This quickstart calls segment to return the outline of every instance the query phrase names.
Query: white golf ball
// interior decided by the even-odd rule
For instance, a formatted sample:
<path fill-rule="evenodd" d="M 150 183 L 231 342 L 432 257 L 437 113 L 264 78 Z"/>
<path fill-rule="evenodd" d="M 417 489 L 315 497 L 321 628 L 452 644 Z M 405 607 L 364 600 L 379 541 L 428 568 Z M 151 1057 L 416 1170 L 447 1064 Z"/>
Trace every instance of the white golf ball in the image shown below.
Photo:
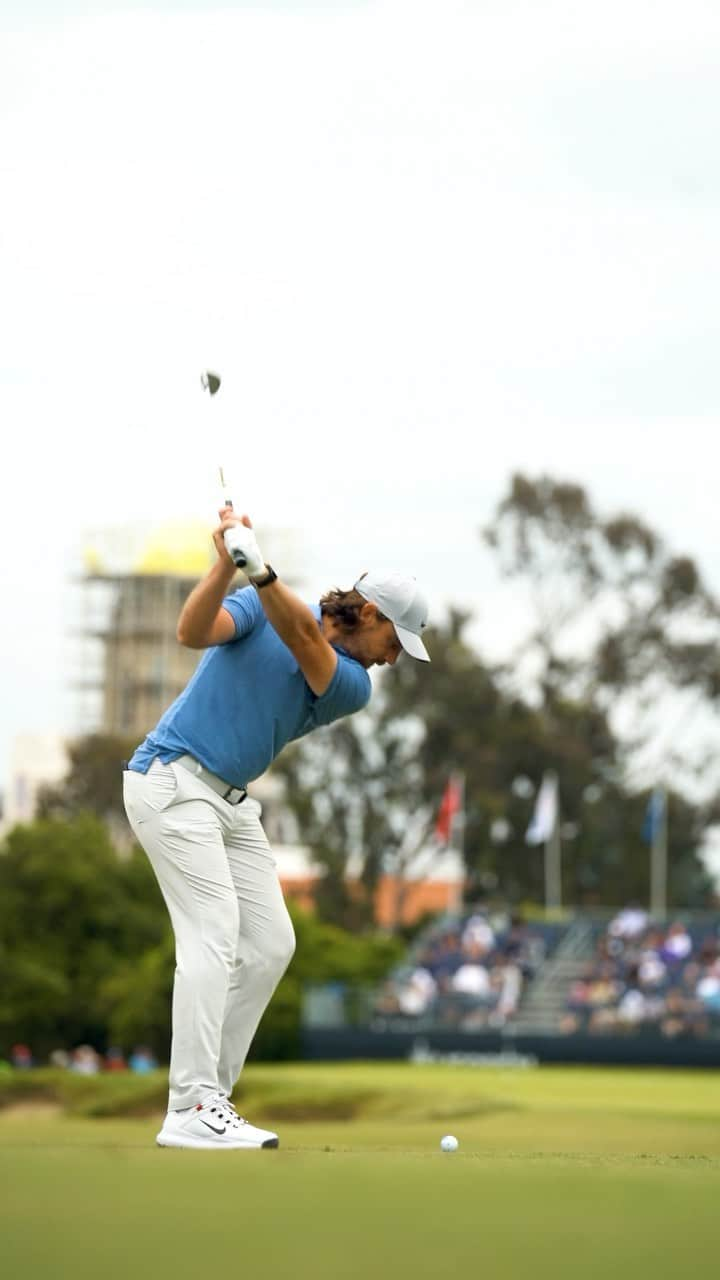
<path fill-rule="evenodd" d="M 458 1139 L 452 1135 L 446 1135 L 441 1138 L 440 1145 L 443 1152 L 453 1152 L 457 1150 L 459 1146 Z"/>

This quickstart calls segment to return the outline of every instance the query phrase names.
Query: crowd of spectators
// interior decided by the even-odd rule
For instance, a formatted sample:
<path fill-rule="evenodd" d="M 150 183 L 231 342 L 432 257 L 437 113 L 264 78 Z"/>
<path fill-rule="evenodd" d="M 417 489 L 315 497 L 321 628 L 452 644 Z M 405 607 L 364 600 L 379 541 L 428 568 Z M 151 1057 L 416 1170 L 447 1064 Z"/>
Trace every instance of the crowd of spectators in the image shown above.
<path fill-rule="evenodd" d="M 503 1026 L 516 1014 L 524 983 L 536 972 L 547 954 L 550 932 L 528 924 L 519 917 L 476 910 L 462 918 L 449 920 L 436 927 L 417 944 L 410 963 L 394 972 L 383 986 L 375 1002 L 374 1019 L 471 1031 Z"/>
<path fill-rule="evenodd" d="M 720 939 L 716 925 L 686 924 L 679 920 L 662 924 L 653 921 L 641 907 L 629 907 L 619 912 L 597 939 L 595 953 L 582 975 L 571 987 L 561 1029 L 564 1033 L 621 1034 L 644 1030 L 667 1038 L 700 1037 L 720 1033 Z"/>
<path fill-rule="evenodd" d="M 88 1044 L 81 1044 L 68 1051 L 61 1048 L 53 1050 L 49 1055 L 47 1065 L 67 1070 L 82 1075 L 93 1075 L 103 1071 L 109 1072 L 130 1071 L 140 1075 L 157 1068 L 158 1063 L 153 1051 L 143 1045 L 136 1046 L 127 1057 L 121 1048 L 114 1046 L 109 1048 L 104 1055 Z M 18 1042 L 11 1047 L 9 1057 L 9 1064 L 17 1070 L 29 1070 L 38 1065 L 45 1065 L 37 1061 L 30 1046 Z"/>

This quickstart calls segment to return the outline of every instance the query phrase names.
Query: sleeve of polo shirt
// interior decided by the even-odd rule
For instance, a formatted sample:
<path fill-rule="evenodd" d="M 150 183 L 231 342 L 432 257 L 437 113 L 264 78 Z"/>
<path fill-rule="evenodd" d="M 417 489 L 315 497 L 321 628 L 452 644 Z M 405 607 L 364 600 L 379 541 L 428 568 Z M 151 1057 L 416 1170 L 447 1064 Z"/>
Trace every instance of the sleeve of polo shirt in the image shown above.
<path fill-rule="evenodd" d="M 360 710 L 367 705 L 370 698 L 372 686 L 367 672 L 360 664 L 340 653 L 337 653 L 337 666 L 330 684 L 325 693 L 315 699 L 313 710 L 314 721 L 319 725 L 326 725 L 344 716 Z"/>
<path fill-rule="evenodd" d="M 249 634 L 257 624 L 265 615 L 257 591 L 252 587 L 246 587 L 237 590 L 223 599 L 222 606 L 233 617 L 236 632 L 234 640 L 238 640 Z"/>

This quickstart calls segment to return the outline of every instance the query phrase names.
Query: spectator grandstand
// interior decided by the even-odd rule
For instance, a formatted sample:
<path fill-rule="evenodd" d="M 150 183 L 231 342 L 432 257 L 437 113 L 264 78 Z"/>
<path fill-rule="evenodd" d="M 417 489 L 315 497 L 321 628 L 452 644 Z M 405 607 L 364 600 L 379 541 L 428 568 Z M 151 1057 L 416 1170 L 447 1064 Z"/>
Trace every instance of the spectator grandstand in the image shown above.
<path fill-rule="evenodd" d="M 627 1034 L 641 1031 L 666 1037 L 703 1037 L 720 1034 L 720 926 L 717 918 L 679 918 L 663 922 L 651 919 L 641 908 L 631 907 L 619 912 L 606 926 L 595 925 L 593 953 L 567 992 L 566 1005 L 558 1030 L 565 1034 Z"/>
<path fill-rule="evenodd" d="M 445 1050 L 472 1043 L 499 1051 L 511 1044 L 551 1061 L 664 1061 L 720 1064 L 720 916 L 680 912 L 666 920 L 652 919 L 644 909 L 632 905 L 614 914 L 580 913 L 552 922 L 528 920 L 504 910 L 479 908 L 438 920 L 416 939 L 404 964 L 394 970 L 375 993 L 350 992 L 341 982 L 309 992 L 304 1021 L 313 1053 L 388 1055 L 409 1052 L 416 1035 L 437 1036 Z M 335 1040 L 321 1039 L 322 1028 L 335 1034 Z M 339 1034 L 349 1032 L 345 1044 Z"/>
<path fill-rule="evenodd" d="M 449 917 L 436 924 L 418 940 L 405 965 L 392 973 L 375 998 L 372 1023 L 376 1028 L 405 1026 L 419 1029 L 430 1026 L 469 1032 L 505 1026 L 516 1017 L 524 990 L 555 949 L 567 926 L 560 924 L 530 924 L 517 915 L 476 909 L 463 917 Z"/>

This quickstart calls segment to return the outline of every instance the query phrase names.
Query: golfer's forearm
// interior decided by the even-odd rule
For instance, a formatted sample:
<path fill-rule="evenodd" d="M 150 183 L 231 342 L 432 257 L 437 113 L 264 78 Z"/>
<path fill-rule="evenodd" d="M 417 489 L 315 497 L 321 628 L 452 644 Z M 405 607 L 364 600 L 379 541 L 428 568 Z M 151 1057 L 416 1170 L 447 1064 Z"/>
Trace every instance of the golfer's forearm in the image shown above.
<path fill-rule="evenodd" d="M 217 560 L 205 577 L 197 584 L 188 597 L 180 613 L 177 626 L 177 638 L 180 643 L 188 647 L 201 646 L 205 644 L 209 632 L 216 619 L 235 573 L 235 566 Z"/>
<path fill-rule="evenodd" d="M 284 643 L 295 653 L 297 646 L 319 637 L 319 630 L 317 621 L 310 609 L 279 579 L 268 586 L 260 589 L 258 593 L 267 618 Z"/>

